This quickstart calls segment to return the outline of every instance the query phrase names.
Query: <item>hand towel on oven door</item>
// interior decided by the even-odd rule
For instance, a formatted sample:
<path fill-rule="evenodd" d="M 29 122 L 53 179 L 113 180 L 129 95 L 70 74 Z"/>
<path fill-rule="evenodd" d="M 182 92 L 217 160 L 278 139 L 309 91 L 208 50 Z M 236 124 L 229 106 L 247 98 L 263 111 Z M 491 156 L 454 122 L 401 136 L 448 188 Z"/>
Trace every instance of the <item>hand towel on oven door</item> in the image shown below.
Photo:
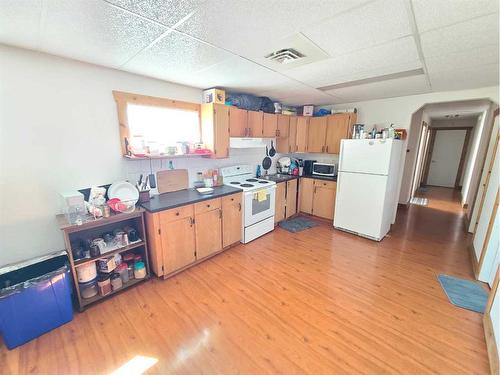
<path fill-rule="evenodd" d="M 262 202 L 267 200 L 267 191 L 265 190 L 261 190 L 255 193 L 254 192 L 253 199 L 255 199 L 259 201 L 257 202 Z"/>

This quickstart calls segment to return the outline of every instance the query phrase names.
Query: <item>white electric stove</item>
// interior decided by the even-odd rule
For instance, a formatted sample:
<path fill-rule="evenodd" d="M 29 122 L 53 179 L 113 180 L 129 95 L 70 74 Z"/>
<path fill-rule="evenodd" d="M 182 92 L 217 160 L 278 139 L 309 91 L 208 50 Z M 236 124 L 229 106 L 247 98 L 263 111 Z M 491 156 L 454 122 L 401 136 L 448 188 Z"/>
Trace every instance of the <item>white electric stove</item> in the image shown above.
<path fill-rule="evenodd" d="M 242 231 L 242 243 L 247 243 L 273 230 L 274 230 L 275 198 L 276 182 L 258 178 L 255 177 L 253 166 L 247 165 L 238 165 L 220 169 L 224 185 L 235 187 L 243 190 L 242 211 L 242 220 L 243 224 Z"/>

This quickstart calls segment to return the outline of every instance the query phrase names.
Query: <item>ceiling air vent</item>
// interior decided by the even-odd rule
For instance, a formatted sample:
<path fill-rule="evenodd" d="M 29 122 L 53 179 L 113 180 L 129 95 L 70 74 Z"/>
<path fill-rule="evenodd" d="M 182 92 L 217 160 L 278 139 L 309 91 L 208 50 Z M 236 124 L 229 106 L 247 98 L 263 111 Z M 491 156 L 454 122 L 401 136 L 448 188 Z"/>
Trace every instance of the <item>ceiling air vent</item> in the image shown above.
<path fill-rule="evenodd" d="M 302 58 L 306 56 L 305 55 L 293 48 L 288 48 L 284 49 L 281 49 L 277 51 L 271 53 L 265 56 L 266 59 L 277 62 L 281 64 L 287 64 L 293 62 Z"/>

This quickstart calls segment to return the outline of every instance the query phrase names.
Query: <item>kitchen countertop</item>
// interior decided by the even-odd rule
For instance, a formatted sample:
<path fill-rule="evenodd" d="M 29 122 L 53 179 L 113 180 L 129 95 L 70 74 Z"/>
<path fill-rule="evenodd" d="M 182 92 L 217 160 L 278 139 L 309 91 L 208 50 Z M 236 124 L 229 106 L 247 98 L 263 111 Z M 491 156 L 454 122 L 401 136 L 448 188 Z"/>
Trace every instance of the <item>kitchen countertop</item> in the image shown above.
<path fill-rule="evenodd" d="M 241 189 L 223 185 L 225 186 L 214 187 L 214 192 L 209 195 L 202 195 L 192 188 L 173 192 L 165 193 L 159 195 L 153 196 L 149 202 L 141 203 L 142 207 L 149 212 L 157 212 L 190 204 L 234 194 L 242 191 Z"/>
<path fill-rule="evenodd" d="M 280 174 L 279 175 L 275 174 L 276 175 L 271 175 L 263 176 L 262 178 L 277 182 L 278 183 L 283 182 L 294 179 L 303 178 L 308 178 L 321 180 L 332 181 L 336 182 L 337 180 L 337 176 L 332 177 L 324 176 L 312 175 L 296 176 L 292 175 Z"/>

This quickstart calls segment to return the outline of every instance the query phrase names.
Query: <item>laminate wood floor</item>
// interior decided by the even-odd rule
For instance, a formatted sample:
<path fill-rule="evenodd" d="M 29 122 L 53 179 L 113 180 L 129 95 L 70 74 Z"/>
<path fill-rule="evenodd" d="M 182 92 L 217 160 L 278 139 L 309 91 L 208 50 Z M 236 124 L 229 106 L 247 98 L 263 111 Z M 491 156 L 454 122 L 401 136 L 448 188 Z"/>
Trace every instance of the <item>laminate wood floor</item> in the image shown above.
<path fill-rule="evenodd" d="M 449 189 L 432 188 L 422 195 L 430 200 L 427 207 L 413 205 L 399 210 L 398 219 L 389 237 L 378 243 L 332 229 L 331 223 L 322 222 L 320 226 L 295 234 L 279 229 L 249 244 L 237 246 L 168 280 L 151 280 L 74 316 L 75 320 L 11 352 L 0 342 L 0 374 L 106 374 L 118 369 L 127 370 L 149 367 L 148 373 L 177 374 L 376 374 L 383 373 L 406 374 L 436 373 L 451 374 L 487 374 L 489 370 L 482 323 L 482 315 L 458 308 L 449 303 L 437 280 L 437 274 L 442 272 L 473 279 L 467 247 L 471 239 L 465 233 L 457 193 Z"/>

